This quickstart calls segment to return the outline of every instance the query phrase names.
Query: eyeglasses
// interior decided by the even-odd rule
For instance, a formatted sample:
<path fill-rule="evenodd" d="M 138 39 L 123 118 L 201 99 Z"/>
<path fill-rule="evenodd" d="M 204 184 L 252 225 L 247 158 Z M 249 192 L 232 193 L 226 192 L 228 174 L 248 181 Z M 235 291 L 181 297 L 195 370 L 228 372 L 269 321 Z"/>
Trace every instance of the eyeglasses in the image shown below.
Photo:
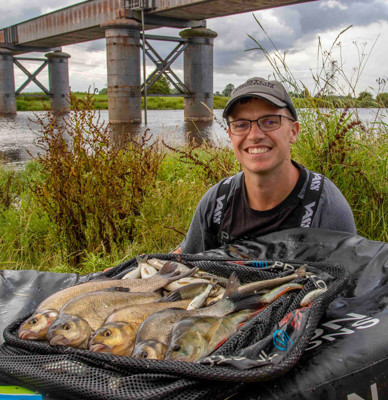
<path fill-rule="evenodd" d="M 281 127 L 281 118 L 285 118 L 295 123 L 295 120 L 286 116 L 282 115 L 267 115 L 254 120 L 248 120 L 244 119 L 227 122 L 227 124 L 230 130 L 231 134 L 238 136 L 248 135 L 251 130 L 253 122 L 257 122 L 258 126 L 262 131 L 267 132 L 275 130 Z"/>

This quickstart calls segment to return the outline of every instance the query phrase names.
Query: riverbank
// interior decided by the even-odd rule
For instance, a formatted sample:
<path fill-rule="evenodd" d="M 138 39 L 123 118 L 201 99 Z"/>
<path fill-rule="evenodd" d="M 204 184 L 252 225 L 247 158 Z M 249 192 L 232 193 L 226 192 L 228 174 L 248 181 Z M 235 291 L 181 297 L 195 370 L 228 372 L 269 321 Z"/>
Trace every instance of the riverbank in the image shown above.
<path fill-rule="evenodd" d="M 366 101 L 348 97 L 327 96 L 323 98 L 292 98 L 296 108 L 304 108 L 311 107 L 312 103 L 315 107 L 328 108 L 336 107 L 339 108 L 377 108 L 383 106 L 373 99 Z M 47 95 L 40 93 L 35 93 L 30 95 L 18 96 L 16 100 L 17 106 L 17 111 L 44 111 L 50 109 L 50 101 Z M 147 97 L 147 110 L 184 110 L 184 101 L 183 97 L 167 97 L 160 96 L 156 97 Z M 108 98 L 107 94 L 94 94 L 92 97 L 93 109 L 98 110 L 108 110 Z M 229 97 L 214 96 L 214 109 L 224 109 Z M 74 92 L 72 95 L 73 99 L 72 103 L 74 104 L 74 100 L 79 100 L 84 101 L 88 97 L 88 93 L 80 92 Z M 144 109 L 144 101 L 142 98 L 142 106 Z"/>
<path fill-rule="evenodd" d="M 16 100 L 18 111 L 44 111 L 50 109 L 50 101 L 47 95 L 35 94 L 32 96 L 19 96 Z M 147 109 L 152 110 L 184 110 L 184 97 L 157 97 L 147 97 Z M 98 110 L 108 110 L 108 98 L 107 94 L 96 94 L 92 96 L 93 105 L 93 109 Z M 226 97 L 214 96 L 214 109 L 223 109 L 225 106 L 229 98 Z M 72 94 L 75 99 L 83 101 L 87 98 L 88 94 L 77 92 Z M 144 101 L 142 98 L 142 106 L 144 109 Z"/>
<path fill-rule="evenodd" d="M 222 178 L 236 173 L 240 168 L 229 146 L 203 142 L 201 146 L 193 148 L 188 142 L 169 150 L 154 138 L 147 140 L 144 136 L 129 145 L 126 151 L 119 151 L 109 146 L 109 132 L 104 124 L 95 125 L 94 111 L 86 112 L 75 111 L 69 125 L 58 125 L 58 119 L 42 116 L 40 145 L 42 154 L 46 155 L 28 163 L 22 170 L 0 168 L 0 264 L 3 268 L 49 270 L 60 272 L 91 272 L 115 265 L 138 254 L 147 253 L 165 253 L 171 251 L 183 238 L 199 200 L 207 189 Z M 292 149 L 292 158 L 311 170 L 324 174 L 336 184 L 352 207 L 359 235 L 372 240 L 388 241 L 387 212 L 388 208 L 386 155 L 388 151 L 388 124 L 378 121 L 366 126 L 358 120 L 349 120 L 349 110 L 310 109 L 300 110 L 300 118 L 303 122 L 298 140 Z M 71 151 L 61 138 L 60 134 L 73 137 Z"/>

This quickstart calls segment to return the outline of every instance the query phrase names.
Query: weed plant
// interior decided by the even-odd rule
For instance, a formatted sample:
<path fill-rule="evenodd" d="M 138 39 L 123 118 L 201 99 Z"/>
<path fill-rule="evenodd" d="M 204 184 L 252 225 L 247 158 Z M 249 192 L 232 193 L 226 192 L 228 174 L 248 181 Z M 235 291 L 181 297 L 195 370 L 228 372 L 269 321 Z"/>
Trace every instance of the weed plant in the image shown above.
<path fill-rule="evenodd" d="M 109 127 L 105 122 L 101 122 L 93 108 L 92 97 L 88 96 L 85 100 L 73 100 L 73 112 L 67 117 L 59 117 L 48 112 L 45 117 L 36 116 L 41 134 L 36 145 L 44 152 L 36 159 L 42 169 L 42 177 L 30 180 L 29 187 L 35 199 L 55 224 L 63 258 L 76 264 L 80 263 L 85 252 L 98 252 L 109 254 L 122 243 L 133 240 L 133 220 L 140 213 L 140 209 L 147 187 L 154 184 L 159 166 L 164 154 L 157 149 L 157 142 L 150 143 L 150 138 L 146 133 L 138 140 L 130 140 L 123 149 L 111 144 Z"/>

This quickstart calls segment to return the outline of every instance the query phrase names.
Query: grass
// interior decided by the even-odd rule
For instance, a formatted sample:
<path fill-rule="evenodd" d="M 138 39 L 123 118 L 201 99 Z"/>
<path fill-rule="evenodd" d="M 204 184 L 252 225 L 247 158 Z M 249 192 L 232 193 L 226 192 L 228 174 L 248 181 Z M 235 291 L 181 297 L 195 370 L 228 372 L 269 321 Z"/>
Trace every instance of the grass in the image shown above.
<path fill-rule="evenodd" d="M 32 93 L 34 96 L 20 96 L 16 97 L 17 111 L 45 111 L 50 109 L 50 98 L 42 93 Z M 147 109 L 152 110 L 167 110 L 184 109 L 184 101 L 183 97 L 147 97 Z M 93 109 L 98 110 L 108 110 L 108 98 L 107 94 L 93 94 Z M 227 97 L 214 96 L 214 109 L 223 109 L 228 99 Z M 89 94 L 85 92 L 73 92 L 72 96 L 77 100 L 85 101 Z M 142 106 L 144 109 L 144 101 L 142 98 Z"/>

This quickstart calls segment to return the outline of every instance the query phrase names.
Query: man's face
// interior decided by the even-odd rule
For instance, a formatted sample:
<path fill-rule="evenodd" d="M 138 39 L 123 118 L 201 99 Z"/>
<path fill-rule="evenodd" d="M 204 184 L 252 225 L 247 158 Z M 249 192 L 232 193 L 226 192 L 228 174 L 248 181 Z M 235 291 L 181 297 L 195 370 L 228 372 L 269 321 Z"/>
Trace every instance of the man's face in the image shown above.
<path fill-rule="evenodd" d="M 293 122 L 285 118 L 281 118 L 281 127 L 273 131 L 267 132 L 261 131 L 256 122 L 252 122 L 252 127 L 248 135 L 242 136 L 236 136 L 229 133 L 235 156 L 242 165 L 245 173 L 266 174 L 273 172 L 279 172 L 290 165 L 291 156 L 290 153 L 290 144 L 296 141 L 299 129 L 299 122 Z M 253 120 L 268 115 L 283 115 L 291 117 L 287 110 L 278 108 L 266 101 L 256 98 L 252 98 L 247 103 L 243 104 L 238 103 L 233 107 L 232 112 L 228 117 L 228 121 L 232 121 L 242 119 Z"/>

